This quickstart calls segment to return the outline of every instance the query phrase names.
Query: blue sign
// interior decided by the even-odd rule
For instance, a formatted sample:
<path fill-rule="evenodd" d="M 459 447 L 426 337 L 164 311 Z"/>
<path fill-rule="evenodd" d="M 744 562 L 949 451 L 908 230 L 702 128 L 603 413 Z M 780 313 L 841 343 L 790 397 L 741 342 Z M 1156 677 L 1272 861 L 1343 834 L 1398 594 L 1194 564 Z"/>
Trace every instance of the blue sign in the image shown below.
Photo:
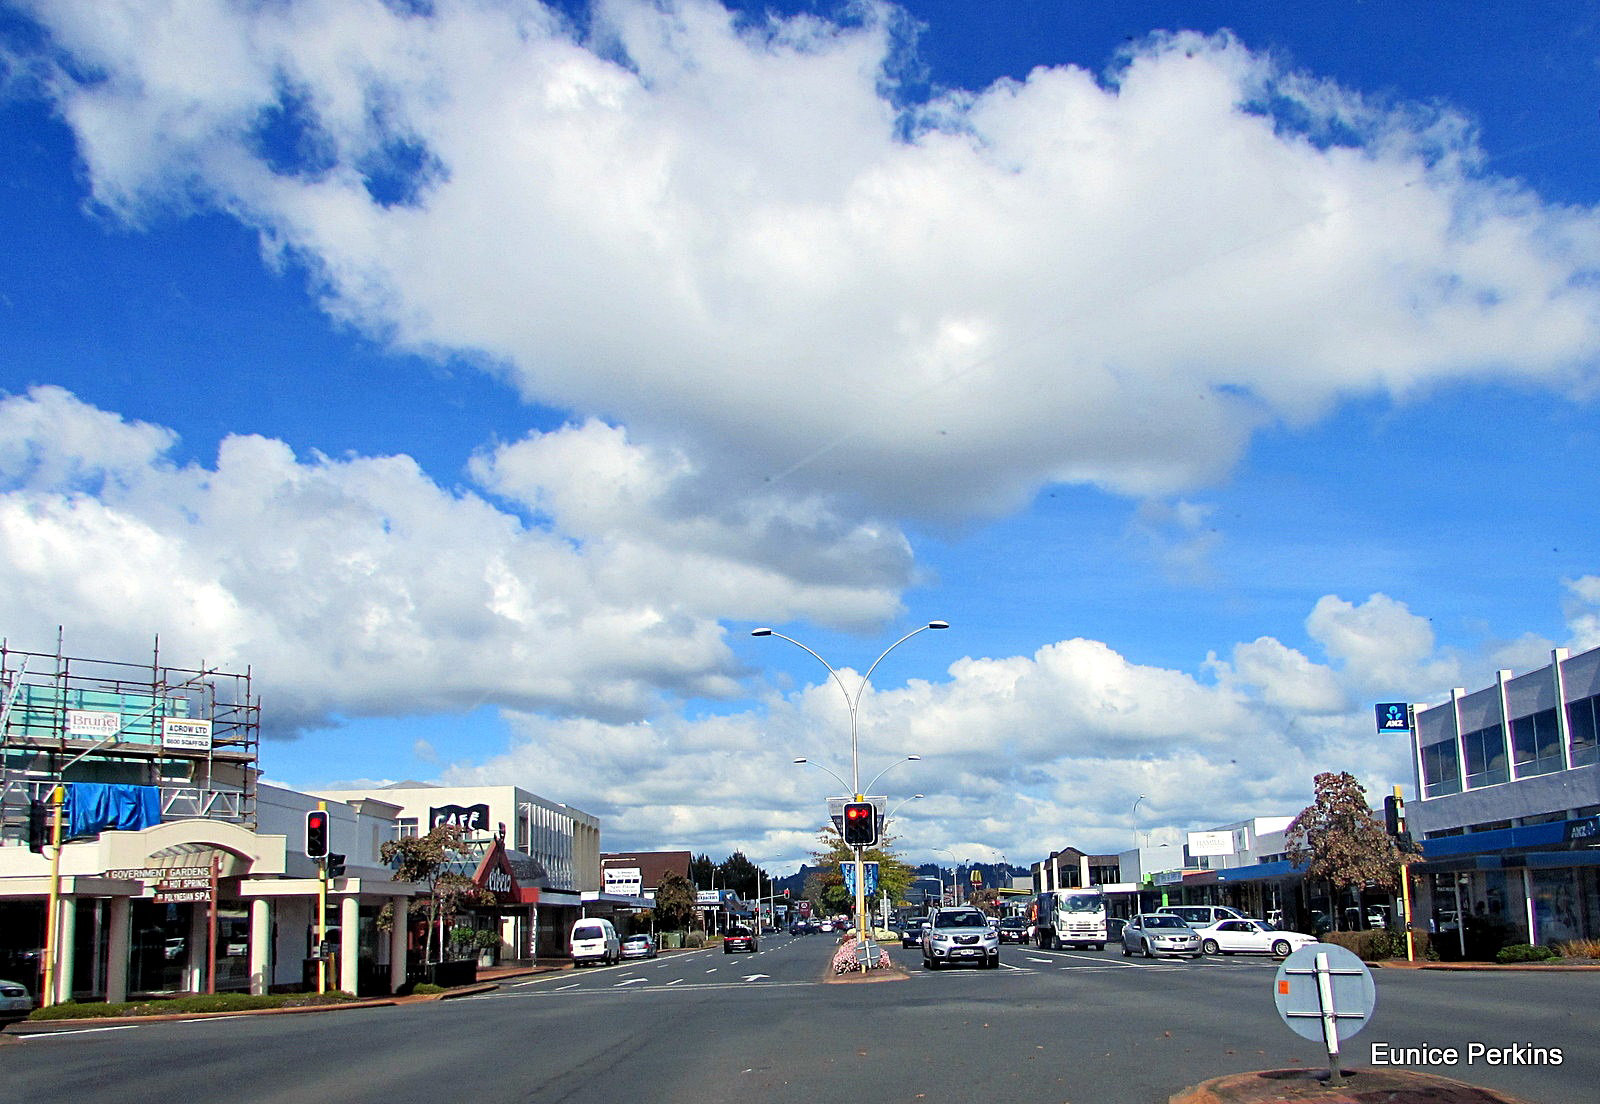
<path fill-rule="evenodd" d="M 865 888 L 863 896 L 872 897 L 876 895 L 878 888 L 879 866 L 878 862 L 863 862 L 865 873 Z M 840 864 L 847 892 L 853 896 L 855 892 L 855 863 L 851 861 L 846 861 Z"/>
<path fill-rule="evenodd" d="M 1401 702 L 1397 703 L 1380 703 L 1375 706 L 1378 730 L 1381 735 L 1393 733 L 1408 734 L 1412 731 L 1408 703 Z"/>

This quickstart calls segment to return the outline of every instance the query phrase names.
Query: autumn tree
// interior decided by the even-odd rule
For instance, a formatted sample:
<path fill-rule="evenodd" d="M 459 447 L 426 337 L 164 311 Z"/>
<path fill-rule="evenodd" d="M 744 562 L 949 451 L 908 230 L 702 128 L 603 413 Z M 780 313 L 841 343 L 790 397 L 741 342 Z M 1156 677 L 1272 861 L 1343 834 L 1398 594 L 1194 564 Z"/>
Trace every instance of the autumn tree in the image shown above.
<path fill-rule="evenodd" d="M 1419 853 L 1412 844 L 1403 845 L 1390 836 L 1367 802 L 1365 790 L 1350 773 L 1323 772 L 1314 779 L 1315 796 L 1312 804 L 1300 812 L 1285 833 L 1286 854 L 1295 867 L 1305 869 L 1307 878 L 1323 881 L 1340 891 L 1376 884 L 1391 890 L 1398 888 L 1401 863 L 1413 860 Z M 1342 928 L 1342 917 L 1334 917 Z"/>
<path fill-rule="evenodd" d="M 654 909 L 659 926 L 664 930 L 685 930 L 694 916 L 696 901 L 695 889 L 684 876 L 674 871 L 668 871 L 662 877 L 654 895 Z"/>
<path fill-rule="evenodd" d="M 435 928 L 450 923 L 462 907 L 471 904 L 493 902 L 493 895 L 473 882 L 471 877 L 451 869 L 452 865 L 465 865 L 475 857 L 464 847 L 462 831 L 456 825 L 440 824 L 424 836 L 400 838 L 386 842 L 380 848 L 381 859 L 394 867 L 394 881 L 426 884 L 429 889 L 424 961 L 433 962 L 433 939 Z"/>
<path fill-rule="evenodd" d="M 828 914 L 853 914 L 855 905 L 853 894 L 846 889 L 842 869 L 843 865 L 855 861 L 854 848 L 845 845 L 841 836 L 830 827 L 819 832 L 818 840 L 823 849 L 813 853 L 823 870 L 819 888 L 820 902 Z M 907 893 L 916 876 L 914 870 L 902 861 L 890 847 L 893 837 L 886 837 L 875 847 L 863 849 L 862 860 L 879 863 L 878 892 L 889 896 L 891 903 L 906 904 Z"/>

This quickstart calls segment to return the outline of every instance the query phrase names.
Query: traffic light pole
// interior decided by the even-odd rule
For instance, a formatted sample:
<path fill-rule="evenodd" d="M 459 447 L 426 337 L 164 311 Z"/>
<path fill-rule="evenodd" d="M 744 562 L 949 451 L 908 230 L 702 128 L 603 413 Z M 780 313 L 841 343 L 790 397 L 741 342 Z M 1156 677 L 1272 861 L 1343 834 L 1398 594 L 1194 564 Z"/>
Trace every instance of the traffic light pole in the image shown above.
<path fill-rule="evenodd" d="M 327 888 L 328 886 L 326 856 L 318 858 L 317 955 L 318 995 L 325 993 L 327 985 L 327 960 L 325 952 L 326 939 Z M 327 807 L 325 801 L 320 801 L 316 804 L 318 809 L 325 812 Z"/>

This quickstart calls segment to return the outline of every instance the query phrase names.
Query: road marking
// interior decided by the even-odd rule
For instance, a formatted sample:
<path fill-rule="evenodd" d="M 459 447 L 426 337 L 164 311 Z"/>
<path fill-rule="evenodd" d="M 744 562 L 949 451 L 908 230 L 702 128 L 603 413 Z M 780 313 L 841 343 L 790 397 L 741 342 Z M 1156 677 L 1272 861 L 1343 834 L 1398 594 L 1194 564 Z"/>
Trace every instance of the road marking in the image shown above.
<path fill-rule="evenodd" d="M 580 987 L 578 983 L 575 982 L 565 986 L 558 987 L 555 991 L 563 991 Z"/>
<path fill-rule="evenodd" d="M 645 983 L 647 983 L 648 979 L 642 978 L 634 978 L 614 983 L 613 988 Z"/>
<path fill-rule="evenodd" d="M 770 978 L 770 975 L 762 974 L 747 975 L 743 980 L 746 982 L 750 982 L 762 979 L 766 979 Z"/>
<path fill-rule="evenodd" d="M 1029 957 L 1027 961 L 1044 964 L 1048 964 L 1052 961 L 1051 959 L 1035 958 Z"/>
<path fill-rule="evenodd" d="M 673 980 L 668 982 L 667 985 L 672 986 L 678 985 L 683 983 L 685 979 L 681 978 L 677 978 Z"/>

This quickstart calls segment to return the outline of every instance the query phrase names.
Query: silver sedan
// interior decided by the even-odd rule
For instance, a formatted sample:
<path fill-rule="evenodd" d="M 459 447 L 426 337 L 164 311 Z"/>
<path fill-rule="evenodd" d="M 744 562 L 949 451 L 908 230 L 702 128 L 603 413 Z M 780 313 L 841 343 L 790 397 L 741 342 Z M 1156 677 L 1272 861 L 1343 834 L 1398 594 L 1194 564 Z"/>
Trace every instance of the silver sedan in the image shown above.
<path fill-rule="evenodd" d="M 1147 958 L 1162 955 L 1185 955 L 1196 958 L 1203 954 L 1201 940 L 1194 929 L 1177 916 L 1166 914 L 1139 914 L 1129 921 L 1122 933 L 1124 956 L 1130 956 L 1140 950 Z"/>

